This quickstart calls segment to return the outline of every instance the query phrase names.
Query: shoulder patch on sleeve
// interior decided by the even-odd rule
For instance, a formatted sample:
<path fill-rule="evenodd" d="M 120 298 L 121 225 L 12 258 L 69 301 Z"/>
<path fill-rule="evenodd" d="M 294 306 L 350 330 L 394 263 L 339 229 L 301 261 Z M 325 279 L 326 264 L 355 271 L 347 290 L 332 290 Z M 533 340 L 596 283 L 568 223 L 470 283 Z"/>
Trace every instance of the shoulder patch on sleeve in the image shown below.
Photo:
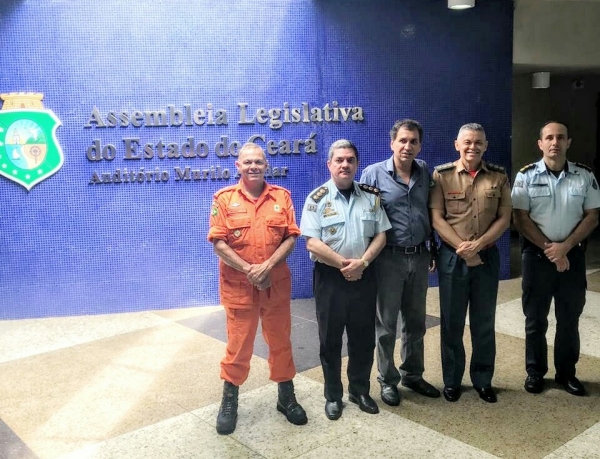
<path fill-rule="evenodd" d="M 454 163 L 453 162 L 449 162 L 435 167 L 435 170 L 438 172 L 442 172 L 450 170 L 455 168 L 456 167 Z"/>
<path fill-rule="evenodd" d="M 575 164 L 576 166 L 588 171 L 589 172 L 593 173 L 593 170 L 588 166 L 582 163 L 576 162 Z"/>
<path fill-rule="evenodd" d="M 530 170 L 536 166 L 536 163 L 531 163 L 527 165 L 526 165 L 519 170 L 519 172 L 523 173 L 529 170 Z"/>
<path fill-rule="evenodd" d="M 361 190 L 366 192 L 369 193 L 374 194 L 378 196 L 380 194 L 380 190 L 378 188 L 365 184 L 359 183 L 358 185 Z"/>
<path fill-rule="evenodd" d="M 315 190 L 315 191 L 311 196 L 314 202 L 318 203 L 328 192 L 328 188 L 324 186 L 323 186 Z"/>
<path fill-rule="evenodd" d="M 493 171 L 504 173 L 506 173 L 505 167 L 491 163 L 487 162 L 489 163 L 486 163 L 487 168 Z"/>

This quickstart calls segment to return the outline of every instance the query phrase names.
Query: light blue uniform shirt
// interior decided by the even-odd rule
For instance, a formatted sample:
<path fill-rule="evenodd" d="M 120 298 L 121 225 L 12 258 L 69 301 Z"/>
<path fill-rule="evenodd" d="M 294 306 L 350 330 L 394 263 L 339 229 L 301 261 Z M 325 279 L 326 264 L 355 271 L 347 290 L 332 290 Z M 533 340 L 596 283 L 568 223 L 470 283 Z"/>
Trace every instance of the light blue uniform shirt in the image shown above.
<path fill-rule="evenodd" d="M 354 191 L 351 195 L 349 202 L 339 191 L 333 181 L 329 180 L 323 186 L 313 190 L 307 198 L 303 208 L 300 227 L 301 235 L 305 237 L 313 237 L 321 240 L 337 253 L 346 258 L 358 259 L 362 257 L 374 236 L 389 229 L 391 225 L 383 209 L 379 203 L 378 195 L 363 190 L 354 182 Z M 311 252 L 310 256 L 311 260 L 316 261 L 316 257 Z"/>
<path fill-rule="evenodd" d="M 564 169 L 558 178 L 548 171 L 543 159 L 536 163 L 526 166 L 517 174 L 511 195 L 513 208 L 528 211 L 530 217 L 548 239 L 554 242 L 562 242 L 568 237 L 583 218 L 584 210 L 600 208 L 600 190 L 592 172 L 572 162 L 567 161 L 567 173 Z"/>

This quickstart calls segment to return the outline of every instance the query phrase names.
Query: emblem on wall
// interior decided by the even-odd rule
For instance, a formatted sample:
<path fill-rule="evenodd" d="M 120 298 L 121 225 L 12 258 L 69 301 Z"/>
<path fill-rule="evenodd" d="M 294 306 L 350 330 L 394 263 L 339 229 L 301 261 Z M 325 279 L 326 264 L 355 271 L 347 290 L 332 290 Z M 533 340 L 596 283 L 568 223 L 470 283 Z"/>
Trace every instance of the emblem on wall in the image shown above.
<path fill-rule="evenodd" d="M 0 98 L 4 101 L 0 113 L 0 174 L 24 187 L 29 191 L 34 186 L 54 174 L 62 167 L 64 160 L 63 152 L 55 136 L 56 130 L 62 123 L 52 111 L 44 108 L 42 101 L 43 93 L 9 93 L 0 94 Z"/>

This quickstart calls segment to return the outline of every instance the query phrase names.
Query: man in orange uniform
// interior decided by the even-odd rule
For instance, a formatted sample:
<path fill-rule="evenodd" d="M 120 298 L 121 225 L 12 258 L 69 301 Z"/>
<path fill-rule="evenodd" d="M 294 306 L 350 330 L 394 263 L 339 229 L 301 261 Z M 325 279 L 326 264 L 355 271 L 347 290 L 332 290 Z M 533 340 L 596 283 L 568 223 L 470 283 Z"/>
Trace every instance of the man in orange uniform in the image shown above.
<path fill-rule="evenodd" d="M 262 322 L 263 335 L 269 348 L 270 379 L 278 383 L 278 396 L 277 409 L 284 414 L 289 422 L 298 425 L 307 424 L 306 412 L 296 401 L 292 379 L 296 373 L 292 355 L 290 336 L 291 326 L 290 304 L 291 292 L 291 274 L 285 260 L 294 247 L 296 238 L 300 233 L 295 221 L 294 210 L 289 191 L 281 187 L 266 183 L 264 177 L 268 164 L 263 150 L 257 144 L 247 143 L 240 150 L 236 164 L 241 180 L 235 185 L 226 187 L 215 193 L 211 213 L 208 237 L 220 259 L 220 294 L 227 316 L 227 329 L 228 337 L 226 354 L 221 363 L 221 377 L 224 381 L 223 397 L 217 420 L 217 433 L 230 434 L 236 428 L 239 386 L 247 379 L 259 317 Z"/>

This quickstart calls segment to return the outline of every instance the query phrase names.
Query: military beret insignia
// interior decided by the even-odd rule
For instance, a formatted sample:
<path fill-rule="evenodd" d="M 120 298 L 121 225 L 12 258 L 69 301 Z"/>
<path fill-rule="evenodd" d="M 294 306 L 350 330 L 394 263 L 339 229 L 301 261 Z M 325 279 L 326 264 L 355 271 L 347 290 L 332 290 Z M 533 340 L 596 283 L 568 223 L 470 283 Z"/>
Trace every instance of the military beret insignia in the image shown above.
<path fill-rule="evenodd" d="M 323 186 L 318 189 L 312 194 L 311 198 L 312 198 L 314 202 L 318 203 L 328 192 L 328 188 Z"/>

